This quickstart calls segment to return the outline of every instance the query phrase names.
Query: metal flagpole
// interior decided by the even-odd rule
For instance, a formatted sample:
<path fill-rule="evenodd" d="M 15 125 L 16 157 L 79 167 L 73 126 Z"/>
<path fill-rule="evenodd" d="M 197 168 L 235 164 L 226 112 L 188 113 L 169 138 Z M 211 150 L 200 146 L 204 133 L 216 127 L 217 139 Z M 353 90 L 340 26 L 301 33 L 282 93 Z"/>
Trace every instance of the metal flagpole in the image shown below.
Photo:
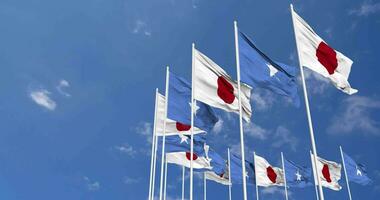
<path fill-rule="evenodd" d="M 207 200 L 207 185 L 206 174 L 204 171 L 203 175 L 203 179 L 204 189 L 204 200 Z"/>
<path fill-rule="evenodd" d="M 285 194 L 286 200 L 288 200 L 287 184 L 286 175 L 285 167 L 284 165 L 284 161 L 283 152 L 281 152 L 282 167 L 283 169 L 284 178 L 284 182 Z"/>
<path fill-rule="evenodd" d="M 182 166 L 182 200 L 184 200 L 184 194 L 185 186 L 184 188 L 185 182 L 185 166 Z"/>
<path fill-rule="evenodd" d="M 238 36 L 238 30 L 237 23 L 238 22 L 234 21 L 234 28 L 235 42 L 236 62 L 237 73 L 238 91 L 239 113 L 239 117 L 240 135 L 241 157 L 242 169 L 243 189 L 243 194 L 244 200 L 247 200 L 247 191 L 246 180 L 245 155 L 244 140 L 242 112 L 241 93 L 240 73 L 240 62 L 239 55 Z"/>
<path fill-rule="evenodd" d="M 194 137 L 194 129 L 193 131 L 194 123 L 194 88 L 194 80 L 195 74 L 194 59 L 194 55 L 195 45 L 196 44 L 192 43 L 192 80 L 191 84 L 192 88 L 191 99 L 191 139 L 190 146 L 191 150 L 190 155 L 190 194 L 190 200 L 193 200 L 193 155 Z"/>
<path fill-rule="evenodd" d="M 149 195 L 148 199 L 152 200 L 152 193 L 155 193 L 152 191 L 153 185 L 153 179 L 154 173 L 153 175 L 154 159 L 155 159 L 154 154 L 155 145 L 156 131 L 156 126 L 157 108 L 158 90 L 156 87 L 155 98 L 155 102 L 154 119 L 153 125 L 152 142 L 151 159 L 150 176 L 149 191 Z"/>
<path fill-rule="evenodd" d="M 165 170 L 164 185 L 164 192 L 163 197 L 164 195 L 163 199 L 166 200 L 166 195 L 167 181 L 167 165 L 166 154 L 165 156 Z"/>
<path fill-rule="evenodd" d="M 343 153 L 342 147 L 340 145 L 340 151 L 343 165 L 345 176 L 347 187 L 348 192 L 349 196 L 349 199 L 352 200 L 351 192 L 350 189 L 349 182 L 346 169 L 345 162 L 344 158 Z"/>
<path fill-rule="evenodd" d="M 157 150 L 158 142 L 158 138 L 157 134 L 155 134 L 155 138 L 154 143 L 155 143 L 154 148 L 154 159 L 153 170 L 152 187 L 151 200 L 155 199 L 154 198 L 155 192 L 155 184 L 156 172 Z"/>
<path fill-rule="evenodd" d="M 312 167 L 314 180 L 315 187 L 316 199 L 319 200 L 318 189 L 316 178 L 314 165 L 312 163 Z M 312 154 L 311 152 L 312 151 L 309 151 L 310 155 L 310 159 Z"/>
<path fill-rule="evenodd" d="M 165 95 L 165 108 L 164 115 L 163 120 L 164 118 L 163 125 L 163 131 L 162 142 L 161 161 L 161 165 L 160 184 L 160 189 L 159 200 L 162 200 L 163 198 L 162 191 L 163 193 L 163 188 L 164 170 L 165 150 L 166 128 L 167 110 L 168 107 L 169 93 L 168 89 L 169 85 L 169 66 L 167 66 L 166 72 L 166 76 Z"/>
<path fill-rule="evenodd" d="M 309 103 L 306 86 L 303 69 L 303 65 L 302 67 L 301 62 L 302 57 L 300 55 L 299 48 L 296 35 L 294 19 L 293 12 L 294 12 L 292 3 L 291 5 L 290 3 L 290 7 L 292 14 L 292 19 L 294 32 L 297 49 L 299 63 L 299 67 L 300 69 L 302 82 L 304 94 L 304 98 L 306 107 L 306 111 L 307 115 L 311 141 L 314 161 L 315 169 L 317 169 L 316 165 L 317 163 L 317 151 L 314 136 L 312 121 L 309 105 Z M 325 200 L 324 199 L 323 191 L 318 170 L 316 170 L 317 179 L 319 191 L 319 195 L 321 200 Z"/>
<path fill-rule="evenodd" d="M 259 190 L 258 185 L 257 178 L 257 174 L 255 173 L 255 180 L 256 184 L 255 182 L 256 190 L 256 200 L 259 200 L 259 193 L 258 188 Z M 254 151 L 254 164 L 255 170 L 256 172 L 256 164 L 255 159 L 256 155 Z"/>
<path fill-rule="evenodd" d="M 230 155 L 230 150 L 228 147 L 228 163 L 229 179 L 229 200 L 232 200 L 232 185 L 231 170 L 231 166 L 230 162 L 231 164 Z"/>

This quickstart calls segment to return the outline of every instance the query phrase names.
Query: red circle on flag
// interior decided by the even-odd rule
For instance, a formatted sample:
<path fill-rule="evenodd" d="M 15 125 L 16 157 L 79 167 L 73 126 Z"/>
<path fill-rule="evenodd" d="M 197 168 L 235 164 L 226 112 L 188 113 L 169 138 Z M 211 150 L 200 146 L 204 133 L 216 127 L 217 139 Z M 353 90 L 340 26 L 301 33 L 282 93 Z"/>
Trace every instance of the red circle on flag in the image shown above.
<path fill-rule="evenodd" d="M 190 130 L 191 126 L 189 125 L 183 124 L 179 122 L 176 122 L 176 129 L 179 131 L 186 131 Z"/>
<path fill-rule="evenodd" d="M 328 183 L 331 183 L 332 181 L 330 175 L 329 168 L 327 164 L 324 164 L 322 171 L 322 174 L 324 178 L 325 178 Z"/>
<path fill-rule="evenodd" d="M 267 172 L 267 176 L 272 183 L 276 183 L 277 174 L 275 172 L 271 166 L 270 166 L 266 168 Z"/>
<path fill-rule="evenodd" d="M 189 161 L 191 158 L 191 152 L 186 152 L 186 157 Z M 194 159 L 192 160 L 197 160 L 198 158 L 198 157 L 194 152 L 192 158 Z"/>
<path fill-rule="evenodd" d="M 224 78 L 225 77 L 219 76 L 217 80 L 218 87 L 217 92 L 217 94 L 225 103 L 230 104 L 234 102 L 235 97 L 234 93 L 234 89 L 231 83 L 230 83 Z"/>
<path fill-rule="evenodd" d="M 335 50 L 322 41 L 318 46 L 318 47 L 316 51 L 316 55 L 318 59 L 318 60 L 326 69 L 330 75 L 334 73 L 338 65 L 338 63 Z"/>

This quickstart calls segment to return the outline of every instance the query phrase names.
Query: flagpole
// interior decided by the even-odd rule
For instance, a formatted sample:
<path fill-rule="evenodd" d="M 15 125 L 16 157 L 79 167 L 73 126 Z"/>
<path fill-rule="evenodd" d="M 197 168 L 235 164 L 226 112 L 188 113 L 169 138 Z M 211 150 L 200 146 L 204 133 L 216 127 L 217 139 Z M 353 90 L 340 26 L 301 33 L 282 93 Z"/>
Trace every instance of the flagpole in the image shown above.
<path fill-rule="evenodd" d="M 294 19 L 293 12 L 294 12 L 292 3 L 291 5 L 290 3 L 290 7 L 292 14 L 292 19 L 294 32 L 297 50 L 299 63 L 299 67 L 300 69 L 302 82 L 304 94 L 304 98 L 306 107 L 306 111 L 307 115 L 311 141 L 314 161 L 315 169 L 317 169 L 316 164 L 317 166 L 317 151 L 315 141 L 313 128 L 311 115 L 310 111 L 309 104 L 308 96 L 306 86 L 303 69 L 303 67 L 301 64 L 301 59 L 302 59 L 300 54 L 296 34 L 294 23 Z M 322 187 L 318 170 L 316 170 L 317 179 L 319 191 L 319 195 L 321 200 L 324 200 L 323 190 Z"/>
<path fill-rule="evenodd" d="M 166 154 L 165 156 L 165 170 L 164 185 L 164 195 L 163 199 L 166 200 L 166 193 L 167 189 L 166 191 L 167 185 L 167 166 L 168 162 L 167 164 Z"/>
<path fill-rule="evenodd" d="M 207 185 L 206 174 L 204 171 L 203 175 L 203 179 L 204 189 L 204 200 L 207 200 Z"/>
<path fill-rule="evenodd" d="M 228 163 L 229 179 L 229 200 L 232 200 L 232 185 L 231 170 L 231 165 L 230 154 L 230 150 L 228 147 Z"/>
<path fill-rule="evenodd" d="M 284 163 L 284 159 L 283 152 L 281 152 L 282 167 L 283 169 L 284 178 L 284 182 L 285 194 L 286 200 L 288 200 L 288 193 L 287 188 L 286 173 Z"/>
<path fill-rule="evenodd" d="M 319 200 L 318 189 L 317 183 L 316 180 L 315 169 L 313 163 L 312 165 L 313 175 L 314 179 L 315 191 L 316 195 L 316 199 Z M 311 151 L 309 151 L 310 155 L 311 160 L 312 159 L 312 155 Z"/>
<path fill-rule="evenodd" d="M 243 189 L 243 194 L 244 200 L 247 200 L 247 187 L 245 175 L 246 174 L 245 161 L 245 153 L 244 140 L 242 112 L 241 93 L 240 73 L 240 60 L 239 55 L 238 36 L 238 30 L 237 23 L 238 22 L 234 21 L 234 28 L 235 42 L 236 62 L 237 73 L 238 91 L 239 113 L 239 118 L 240 136 L 241 156 L 242 169 Z"/>
<path fill-rule="evenodd" d="M 164 170 L 165 153 L 165 149 L 166 131 L 166 126 L 167 112 L 169 96 L 169 90 L 168 92 L 169 82 L 169 66 L 167 66 L 166 71 L 166 75 L 165 94 L 165 108 L 163 126 L 162 146 L 161 157 L 161 165 L 160 184 L 160 189 L 159 200 L 162 200 L 163 198 L 163 193 L 162 195 L 163 189 Z"/>
<path fill-rule="evenodd" d="M 185 182 L 185 166 L 182 166 L 182 200 L 184 200 L 184 194 L 185 186 L 184 188 Z"/>
<path fill-rule="evenodd" d="M 193 155 L 194 137 L 194 129 L 193 131 L 194 123 L 194 88 L 194 82 L 195 72 L 194 61 L 194 57 L 195 43 L 192 43 L 192 80 L 191 84 L 192 88 L 191 99 L 191 139 L 190 146 L 191 150 L 190 155 L 190 194 L 190 200 L 193 200 Z"/>
<path fill-rule="evenodd" d="M 155 138 L 154 143 L 155 141 L 154 154 L 154 158 L 153 171 L 152 186 L 151 200 L 155 199 L 154 198 L 155 190 L 155 185 L 156 169 L 157 154 L 158 138 L 156 134 L 155 133 Z"/>
<path fill-rule="evenodd" d="M 255 182 L 256 190 L 256 200 L 259 200 L 259 193 L 258 188 L 259 190 L 258 186 L 257 177 L 257 173 L 255 173 L 255 180 L 256 184 Z M 256 170 L 256 165 L 255 158 L 256 160 L 255 156 L 256 158 L 256 154 L 254 151 L 254 162 L 255 172 Z"/>
<path fill-rule="evenodd" d="M 154 117 L 153 126 L 152 141 L 151 158 L 150 176 L 149 185 L 149 195 L 148 199 L 152 200 L 152 193 L 155 193 L 153 192 L 152 191 L 153 178 L 153 174 L 154 158 L 155 141 L 156 133 L 156 126 L 157 108 L 158 90 L 156 87 L 155 96 L 155 102 Z"/>
<path fill-rule="evenodd" d="M 339 146 L 340 148 L 340 152 L 342 160 L 344 170 L 345 176 L 347 187 L 348 192 L 349 196 L 349 199 L 352 200 L 351 192 L 350 189 L 349 182 L 346 169 L 345 162 L 343 154 L 343 151 L 341 146 Z"/>

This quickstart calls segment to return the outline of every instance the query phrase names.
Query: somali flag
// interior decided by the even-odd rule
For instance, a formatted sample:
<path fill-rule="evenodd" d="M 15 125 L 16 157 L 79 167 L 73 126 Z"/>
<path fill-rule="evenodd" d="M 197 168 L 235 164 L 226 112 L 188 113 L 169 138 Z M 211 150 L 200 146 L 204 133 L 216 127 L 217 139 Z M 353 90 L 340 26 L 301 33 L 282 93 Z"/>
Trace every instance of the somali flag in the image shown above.
<path fill-rule="evenodd" d="M 368 176 L 364 165 L 360 164 L 358 164 L 349 156 L 343 152 L 344 162 L 347 174 L 348 180 L 352 182 L 354 182 L 361 185 L 366 185 L 372 182 L 372 181 Z"/>
<path fill-rule="evenodd" d="M 302 166 L 300 166 L 289 160 L 285 159 L 284 158 L 284 163 L 285 171 L 287 186 L 292 187 L 302 188 L 313 185 L 312 178 L 312 173 L 311 168 Z"/>
<path fill-rule="evenodd" d="M 300 102 L 297 89 L 296 78 L 296 68 L 288 65 L 273 61 L 255 46 L 253 42 L 243 33 L 239 31 L 239 52 L 241 77 L 241 81 L 253 87 L 258 87 L 267 89 L 277 94 L 285 96 L 290 97 L 294 105 L 299 106 Z"/>
<path fill-rule="evenodd" d="M 230 171 L 231 180 L 232 184 L 241 184 L 243 183 L 242 174 L 242 170 L 241 157 L 237 155 L 233 154 L 231 154 L 230 159 L 231 160 L 230 167 L 231 173 Z M 246 160 L 245 159 L 246 175 L 247 184 L 251 185 L 254 184 L 255 184 L 255 180 L 254 165 L 253 163 Z"/>
<path fill-rule="evenodd" d="M 169 77 L 168 112 L 168 118 L 185 124 L 190 125 L 191 123 L 191 86 L 189 82 L 182 78 L 170 73 Z M 194 126 L 201 129 L 205 131 L 210 131 L 218 120 L 212 108 L 204 103 L 197 101 L 195 107 Z"/>

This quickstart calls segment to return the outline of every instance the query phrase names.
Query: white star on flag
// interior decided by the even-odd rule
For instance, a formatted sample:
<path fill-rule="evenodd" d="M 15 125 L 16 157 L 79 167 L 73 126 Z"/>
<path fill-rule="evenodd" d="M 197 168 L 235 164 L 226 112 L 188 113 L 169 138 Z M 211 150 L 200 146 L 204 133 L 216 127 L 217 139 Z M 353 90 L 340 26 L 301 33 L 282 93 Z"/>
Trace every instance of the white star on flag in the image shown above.
<path fill-rule="evenodd" d="M 298 170 L 296 171 L 298 172 L 294 175 L 296 175 L 296 179 L 297 181 L 301 181 L 301 179 L 302 175 L 300 174 Z"/>
<path fill-rule="evenodd" d="M 357 174 L 357 176 L 362 176 L 362 172 L 361 171 L 358 167 L 359 166 L 356 166 Z"/>
<path fill-rule="evenodd" d="M 277 69 L 272 65 L 269 63 L 267 63 L 267 65 L 269 69 L 270 73 L 270 77 L 273 77 L 278 71 L 278 69 Z"/>
<path fill-rule="evenodd" d="M 187 142 L 188 137 L 187 137 L 182 134 L 177 135 L 181 138 L 181 143 L 180 141 L 181 145 L 184 141 L 187 145 L 188 144 L 188 140 Z"/>
<path fill-rule="evenodd" d="M 194 109 L 194 113 L 196 116 L 197 112 L 200 108 L 195 101 Z M 191 109 L 191 102 L 189 102 L 190 107 Z"/>

